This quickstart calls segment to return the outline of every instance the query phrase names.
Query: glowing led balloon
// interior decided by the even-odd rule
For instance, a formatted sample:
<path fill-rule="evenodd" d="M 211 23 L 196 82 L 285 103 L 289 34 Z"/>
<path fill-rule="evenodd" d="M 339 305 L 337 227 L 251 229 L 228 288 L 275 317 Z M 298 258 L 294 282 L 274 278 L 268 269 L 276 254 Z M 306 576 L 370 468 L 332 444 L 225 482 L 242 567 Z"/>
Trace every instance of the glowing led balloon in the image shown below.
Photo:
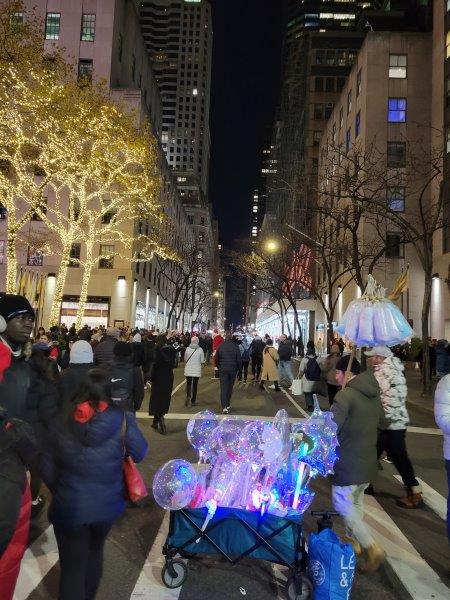
<path fill-rule="evenodd" d="M 305 434 L 313 440 L 313 447 L 301 460 L 313 469 L 312 476 L 316 473 L 325 476 L 334 472 L 333 468 L 337 458 L 337 454 L 336 449 L 338 445 L 337 436 L 337 426 L 330 411 L 323 412 L 320 408 L 316 395 L 314 395 L 314 410 L 310 417 L 304 424 L 303 429 Z"/>
<path fill-rule="evenodd" d="M 208 447 L 217 452 L 223 452 L 232 460 L 236 460 L 237 455 L 236 453 L 238 444 L 245 422 L 232 418 L 228 418 L 222 420 L 212 433 L 209 439 Z"/>
<path fill-rule="evenodd" d="M 213 412 L 206 410 L 194 415 L 189 421 L 187 427 L 187 436 L 189 441 L 194 448 L 199 451 L 201 459 L 203 453 L 207 452 L 210 437 L 215 428 L 219 425 L 219 421 Z"/>
<path fill-rule="evenodd" d="M 291 448 L 290 426 L 288 412 L 284 409 L 280 409 L 276 414 L 273 422 L 273 426 L 277 429 L 280 435 L 282 446 L 280 458 L 282 462 L 288 459 Z"/>
<path fill-rule="evenodd" d="M 179 510 L 187 506 L 193 500 L 197 487 L 197 477 L 196 472 L 192 464 L 182 459 L 176 459 L 168 462 L 159 469 L 155 475 L 153 482 L 153 492 L 156 502 L 163 508 L 167 510 Z"/>

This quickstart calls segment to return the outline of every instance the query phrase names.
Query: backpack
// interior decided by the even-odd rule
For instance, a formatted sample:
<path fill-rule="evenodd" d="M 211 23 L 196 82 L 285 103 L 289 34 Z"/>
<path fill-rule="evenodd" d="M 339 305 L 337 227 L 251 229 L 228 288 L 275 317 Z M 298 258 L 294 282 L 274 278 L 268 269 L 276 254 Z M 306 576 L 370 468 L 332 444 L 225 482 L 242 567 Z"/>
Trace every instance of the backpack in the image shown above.
<path fill-rule="evenodd" d="M 123 409 L 124 410 L 134 410 L 132 394 L 133 386 L 133 368 L 132 364 L 128 369 L 117 367 L 113 365 L 109 368 L 110 381 L 111 399 L 114 405 Z"/>
<path fill-rule="evenodd" d="M 308 361 L 305 372 L 305 376 L 307 380 L 312 381 L 319 381 L 321 378 L 321 370 L 316 358 L 314 357 L 308 359 Z"/>

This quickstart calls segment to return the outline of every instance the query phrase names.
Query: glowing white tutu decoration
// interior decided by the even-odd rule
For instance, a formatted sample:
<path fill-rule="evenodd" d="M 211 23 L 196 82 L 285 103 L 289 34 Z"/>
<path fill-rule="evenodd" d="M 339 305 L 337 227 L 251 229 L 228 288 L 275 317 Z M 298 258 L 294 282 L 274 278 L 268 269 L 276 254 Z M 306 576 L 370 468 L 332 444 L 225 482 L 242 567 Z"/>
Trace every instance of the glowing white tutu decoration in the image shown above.
<path fill-rule="evenodd" d="M 362 297 L 351 302 L 344 314 L 342 320 L 335 329 L 339 333 L 353 342 L 358 346 L 374 346 L 383 345 L 392 346 L 404 343 L 413 336 L 414 332 L 398 307 L 391 301 L 385 297 L 385 288 L 378 284 L 373 277 L 369 274 L 367 287 Z"/>

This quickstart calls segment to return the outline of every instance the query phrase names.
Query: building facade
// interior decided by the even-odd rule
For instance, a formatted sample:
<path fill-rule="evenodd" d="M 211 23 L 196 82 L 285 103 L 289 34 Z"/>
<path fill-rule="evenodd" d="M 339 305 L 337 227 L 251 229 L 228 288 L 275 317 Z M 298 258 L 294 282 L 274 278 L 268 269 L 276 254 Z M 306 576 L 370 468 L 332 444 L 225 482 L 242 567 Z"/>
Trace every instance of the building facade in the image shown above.
<path fill-rule="evenodd" d="M 96 81 L 104 81 L 112 100 L 136 116 L 136 126 L 149 121 L 157 140 L 162 133 L 162 105 L 159 90 L 147 52 L 134 4 L 126 0 L 87 0 L 75 3 L 70 0 L 30 0 L 24 3 L 27 11 L 36 6 L 36 13 L 43 21 L 46 44 L 57 44 L 76 60 L 78 74 Z M 147 262 L 131 262 L 131 256 L 116 256 L 111 260 L 102 260 L 103 249 L 98 243 L 94 251 L 98 253 L 99 261 L 90 281 L 84 322 L 93 325 L 126 325 L 164 329 L 168 326 L 176 326 L 176 322 L 167 323 L 171 293 L 170 289 L 164 289 L 165 301 L 161 296 L 158 281 L 158 262 L 156 258 Z M 158 231 L 159 238 L 166 244 L 183 255 L 183 250 L 194 245 L 194 233 L 180 195 L 174 174 L 167 164 L 165 153 L 160 143 L 157 148 L 161 184 L 159 201 L 167 218 L 163 231 Z M 41 293 L 39 323 L 47 327 L 59 261 L 58 255 L 44 255 L 25 247 L 19 251 L 19 279 L 22 293 L 29 293 L 32 300 L 38 280 L 43 282 Z M 75 320 L 82 277 L 81 270 L 75 261 L 69 269 L 61 310 L 61 321 L 70 325 Z M 146 220 L 127 224 L 131 234 L 151 234 L 151 223 Z M 2 213 L 0 221 L 0 253 L 5 230 L 7 215 Z M 29 226 L 29 234 L 42 232 L 43 224 L 33 220 Z M 82 259 L 85 251 L 83 244 L 74 244 L 73 256 Z M 0 263 L 0 281 L 5 282 L 5 265 Z M 190 314 L 183 316 L 186 326 L 190 321 Z M 170 288 L 170 284 L 165 282 L 165 288 Z"/>
<path fill-rule="evenodd" d="M 321 163 L 319 167 L 319 176 L 323 186 L 324 202 L 327 198 L 327 188 L 337 183 L 326 174 L 332 164 L 348 160 L 354 150 L 362 158 L 365 152 L 376 152 L 382 163 L 378 172 L 384 172 L 386 187 L 379 190 L 391 211 L 401 214 L 406 221 L 416 225 L 420 219 L 420 195 L 423 191 L 424 206 L 434 206 L 440 190 L 427 185 L 426 174 L 415 165 L 415 161 L 430 161 L 441 152 L 443 138 L 433 127 L 433 99 L 436 94 L 440 98 L 439 87 L 434 90 L 431 66 L 433 53 L 432 33 L 386 32 L 369 32 L 327 125 L 320 147 Z M 390 292 L 393 288 L 397 279 L 410 266 L 410 284 L 398 299 L 398 305 L 419 336 L 421 335 L 421 317 L 424 289 L 424 272 L 414 244 L 404 244 L 401 231 L 392 220 L 382 219 L 375 223 L 368 216 L 361 224 L 358 234 L 362 244 L 369 246 L 381 235 L 384 252 L 377 262 L 373 272 L 375 279 Z M 339 321 L 349 302 L 360 295 L 361 291 L 353 280 L 348 286 L 344 276 L 338 284 L 344 288 L 339 298 L 335 320 Z M 447 326 L 442 317 L 438 324 L 436 311 L 431 310 L 431 334 L 442 338 Z M 442 313 L 448 314 L 450 295 L 439 294 L 439 301 L 434 288 L 432 300 Z M 441 249 L 435 260 L 440 263 L 442 252 L 442 230 L 435 235 L 435 242 Z M 384 180 L 370 182 L 367 176 L 365 187 L 381 185 Z M 340 292 L 337 285 L 332 294 Z"/>

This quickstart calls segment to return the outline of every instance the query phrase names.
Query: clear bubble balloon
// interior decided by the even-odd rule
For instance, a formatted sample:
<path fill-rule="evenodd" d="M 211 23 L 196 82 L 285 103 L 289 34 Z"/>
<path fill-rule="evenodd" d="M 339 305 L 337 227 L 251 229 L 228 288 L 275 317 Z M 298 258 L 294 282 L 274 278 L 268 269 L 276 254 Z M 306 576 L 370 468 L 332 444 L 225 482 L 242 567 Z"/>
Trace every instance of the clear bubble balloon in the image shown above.
<path fill-rule="evenodd" d="M 288 458 L 291 448 L 291 442 L 289 418 L 287 411 L 284 409 L 280 409 L 276 414 L 273 422 L 273 426 L 277 429 L 280 434 L 282 445 L 280 460 L 283 462 Z"/>
<path fill-rule="evenodd" d="M 271 423 L 259 421 L 253 421 L 246 425 L 242 432 L 237 449 L 237 455 L 240 460 L 248 460 L 259 463 L 270 463 L 278 460 L 282 449 L 282 442 L 280 432 Z"/>
<path fill-rule="evenodd" d="M 245 422 L 237 419 L 228 418 L 222 420 L 219 425 L 212 434 L 211 442 L 209 448 L 216 452 L 223 452 L 227 455 L 229 459 L 234 460 L 237 458 L 237 449 L 239 441 Z"/>
<path fill-rule="evenodd" d="M 197 474 L 192 464 L 182 459 L 176 459 L 170 461 L 161 467 L 155 475 L 153 482 L 153 492 L 156 502 L 163 508 L 167 510 L 179 510 L 187 506 L 192 500 L 196 491 L 197 485 Z"/>
<path fill-rule="evenodd" d="M 194 415 L 189 421 L 187 427 L 187 437 L 192 446 L 200 452 L 205 452 L 207 449 L 210 436 L 219 423 L 217 416 L 212 411 L 204 410 Z"/>

